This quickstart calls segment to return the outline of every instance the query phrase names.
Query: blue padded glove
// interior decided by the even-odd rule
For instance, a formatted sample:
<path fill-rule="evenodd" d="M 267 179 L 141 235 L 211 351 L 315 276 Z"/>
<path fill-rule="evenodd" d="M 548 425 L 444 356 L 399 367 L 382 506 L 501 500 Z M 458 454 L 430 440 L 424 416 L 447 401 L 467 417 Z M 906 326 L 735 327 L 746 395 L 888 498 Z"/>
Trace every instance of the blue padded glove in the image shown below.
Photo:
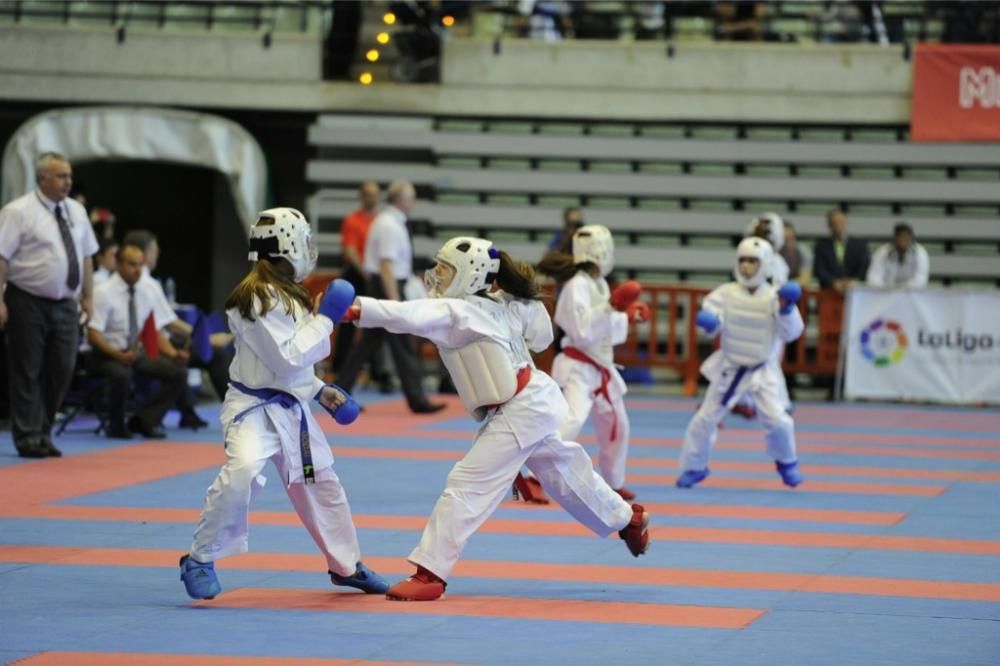
<path fill-rule="evenodd" d="M 338 390 L 345 395 L 346 401 L 335 409 L 331 409 L 326 405 L 320 401 L 322 389 L 313 397 L 334 419 L 339 425 L 348 425 L 356 420 L 360 412 L 360 406 L 347 391 L 335 385 L 329 385 Z"/>
<path fill-rule="evenodd" d="M 342 279 L 337 279 L 330 284 L 319 305 L 318 312 L 332 320 L 335 324 L 339 323 L 348 309 L 353 304 L 355 297 L 355 290 L 352 284 Z"/>
<path fill-rule="evenodd" d="M 784 299 L 786 303 L 779 310 L 780 314 L 785 315 L 789 314 L 801 298 L 802 290 L 799 284 L 794 281 L 788 281 L 777 290 L 777 292 L 780 298 Z"/>
<path fill-rule="evenodd" d="M 713 334 L 721 323 L 720 318 L 715 314 L 709 311 L 703 309 L 698 311 L 695 320 L 697 326 L 703 329 L 707 334 Z"/>

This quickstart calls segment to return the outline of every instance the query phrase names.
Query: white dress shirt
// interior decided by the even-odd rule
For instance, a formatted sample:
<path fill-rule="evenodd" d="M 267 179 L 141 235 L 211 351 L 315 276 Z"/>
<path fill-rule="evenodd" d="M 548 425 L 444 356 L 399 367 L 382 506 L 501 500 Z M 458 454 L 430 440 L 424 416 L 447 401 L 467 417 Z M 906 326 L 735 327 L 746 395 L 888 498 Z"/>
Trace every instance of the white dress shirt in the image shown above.
<path fill-rule="evenodd" d="M 39 297 L 55 300 L 73 298 L 78 294 L 83 283 L 83 263 L 98 251 L 99 246 L 83 206 L 75 200 L 67 198 L 59 202 L 73 238 L 80 270 L 80 284 L 72 291 L 67 285 L 69 268 L 66 250 L 54 212 L 56 204 L 36 190 L 14 200 L 0 210 L 0 254 L 8 263 L 8 281 L 24 291 Z"/>
<path fill-rule="evenodd" d="M 365 273 L 369 275 L 380 275 L 380 262 L 385 259 L 392 261 L 393 267 L 393 274 L 396 280 L 406 280 L 412 274 L 412 247 L 406 225 L 406 216 L 398 209 L 390 205 L 385 208 L 374 220 L 368 234 L 363 265 Z"/>
<path fill-rule="evenodd" d="M 116 272 L 108 269 L 107 269 L 102 266 L 94 270 L 92 278 L 92 283 L 95 288 L 99 285 L 112 277 Z"/>
<path fill-rule="evenodd" d="M 128 346 L 129 322 L 129 293 L 127 284 L 117 272 L 113 276 L 94 289 L 93 305 L 94 312 L 87 326 L 101 333 L 105 340 L 115 348 L 125 350 Z M 153 313 L 156 295 L 148 286 L 138 282 L 135 286 L 135 297 L 138 333 L 140 334 L 148 317 Z M 157 320 L 157 330 L 163 329 Z"/>
<path fill-rule="evenodd" d="M 156 323 L 156 328 L 159 330 L 178 319 L 176 312 L 170 303 L 165 294 L 162 284 L 152 276 L 147 266 L 143 266 L 141 275 L 138 284 L 142 286 L 144 290 L 148 291 L 153 301 L 153 312 Z"/>
<path fill-rule="evenodd" d="M 918 243 L 914 242 L 907 252 L 903 256 L 901 261 L 898 253 L 892 243 L 887 243 L 878 248 L 872 258 L 867 275 L 867 283 L 871 286 L 894 288 L 902 288 L 906 287 L 921 288 L 927 285 L 929 277 L 929 257 L 925 249 Z"/>

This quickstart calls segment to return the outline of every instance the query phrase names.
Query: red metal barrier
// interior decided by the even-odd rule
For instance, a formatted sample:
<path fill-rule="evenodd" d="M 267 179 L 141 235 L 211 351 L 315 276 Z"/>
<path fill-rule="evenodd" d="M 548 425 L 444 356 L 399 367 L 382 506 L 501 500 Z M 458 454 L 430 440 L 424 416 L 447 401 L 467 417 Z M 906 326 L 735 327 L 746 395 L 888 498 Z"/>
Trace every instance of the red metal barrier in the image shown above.
<path fill-rule="evenodd" d="M 630 367 L 662 367 L 674 369 L 682 376 L 685 395 L 695 395 L 702 356 L 699 352 L 699 340 L 694 319 L 702 298 L 712 289 L 680 285 L 643 285 L 641 298 L 650 306 L 651 317 L 648 323 L 632 325 L 628 341 L 616 350 L 616 362 Z M 783 364 L 785 371 L 816 375 L 835 375 L 838 359 L 843 301 L 842 295 L 832 290 L 805 290 L 799 307 L 806 325 L 806 332 L 792 344 Z"/>
<path fill-rule="evenodd" d="M 632 325 L 628 341 L 616 349 L 616 362 L 629 367 L 653 367 L 674 369 L 683 378 L 685 395 L 695 395 L 702 356 L 699 342 L 708 343 L 707 337 L 699 338 L 694 319 L 702 298 L 712 289 L 683 285 L 646 285 L 642 289 L 641 299 L 649 305 L 651 313 L 650 322 Z M 783 366 L 786 371 L 814 375 L 834 375 L 837 367 L 844 297 L 835 291 L 806 289 L 798 306 L 806 324 L 806 332 L 790 345 Z M 312 294 L 321 293 L 337 275 L 332 273 L 312 274 L 303 284 Z M 534 357 L 536 364 L 544 371 L 550 370 L 555 350 L 551 347 Z M 554 307 L 554 290 L 549 286 L 544 289 L 546 304 L 551 315 Z M 428 343 L 421 348 L 426 359 L 436 357 L 436 349 Z"/>

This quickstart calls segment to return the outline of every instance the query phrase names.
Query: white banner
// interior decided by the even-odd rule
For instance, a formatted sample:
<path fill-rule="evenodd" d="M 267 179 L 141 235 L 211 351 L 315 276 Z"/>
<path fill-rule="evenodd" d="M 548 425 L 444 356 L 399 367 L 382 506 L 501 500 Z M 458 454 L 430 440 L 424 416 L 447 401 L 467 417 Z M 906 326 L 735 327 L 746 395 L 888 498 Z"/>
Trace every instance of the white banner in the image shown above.
<path fill-rule="evenodd" d="M 908 399 L 955 403 L 1000 402 L 1000 291 L 979 292 L 941 289 L 911 290 L 886 290 L 858 286 L 850 290 L 845 307 L 845 394 L 847 398 Z"/>

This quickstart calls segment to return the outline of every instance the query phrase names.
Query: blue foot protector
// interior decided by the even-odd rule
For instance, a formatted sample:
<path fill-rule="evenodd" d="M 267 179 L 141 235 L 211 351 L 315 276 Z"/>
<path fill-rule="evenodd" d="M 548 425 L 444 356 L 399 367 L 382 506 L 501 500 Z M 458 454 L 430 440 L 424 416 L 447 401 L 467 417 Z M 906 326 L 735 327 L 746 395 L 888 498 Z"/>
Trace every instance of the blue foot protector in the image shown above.
<path fill-rule="evenodd" d="M 223 591 L 214 569 L 214 562 L 202 563 L 192 558 L 188 555 L 184 555 L 180 560 L 180 578 L 184 584 L 188 595 L 194 599 L 212 599 Z"/>
<path fill-rule="evenodd" d="M 333 585 L 353 587 L 362 591 L 368 594 L 385 594 L 390 587 L 388 582 L 361 562 L 357 562 L 356 571 L 353 575 L 348 577 L 339 575 L 331 571 L 329 573 Z"/>
<path fill-rule="evenodd" d="M 789 463 L 783 463 L 776 461 L 775 466 L 785 485 L 791 487 L 795 487 L 803 482 L 804 478 L 801 472 L 797 461 Z"/>
<path fill-rule="evenodd" d="M 707 478 L 710 474 L 710 470 L 707 467 L 702 470 L 685 470 L 678 478 L 675 485 L 680 488 L 690 488 Z"/>

